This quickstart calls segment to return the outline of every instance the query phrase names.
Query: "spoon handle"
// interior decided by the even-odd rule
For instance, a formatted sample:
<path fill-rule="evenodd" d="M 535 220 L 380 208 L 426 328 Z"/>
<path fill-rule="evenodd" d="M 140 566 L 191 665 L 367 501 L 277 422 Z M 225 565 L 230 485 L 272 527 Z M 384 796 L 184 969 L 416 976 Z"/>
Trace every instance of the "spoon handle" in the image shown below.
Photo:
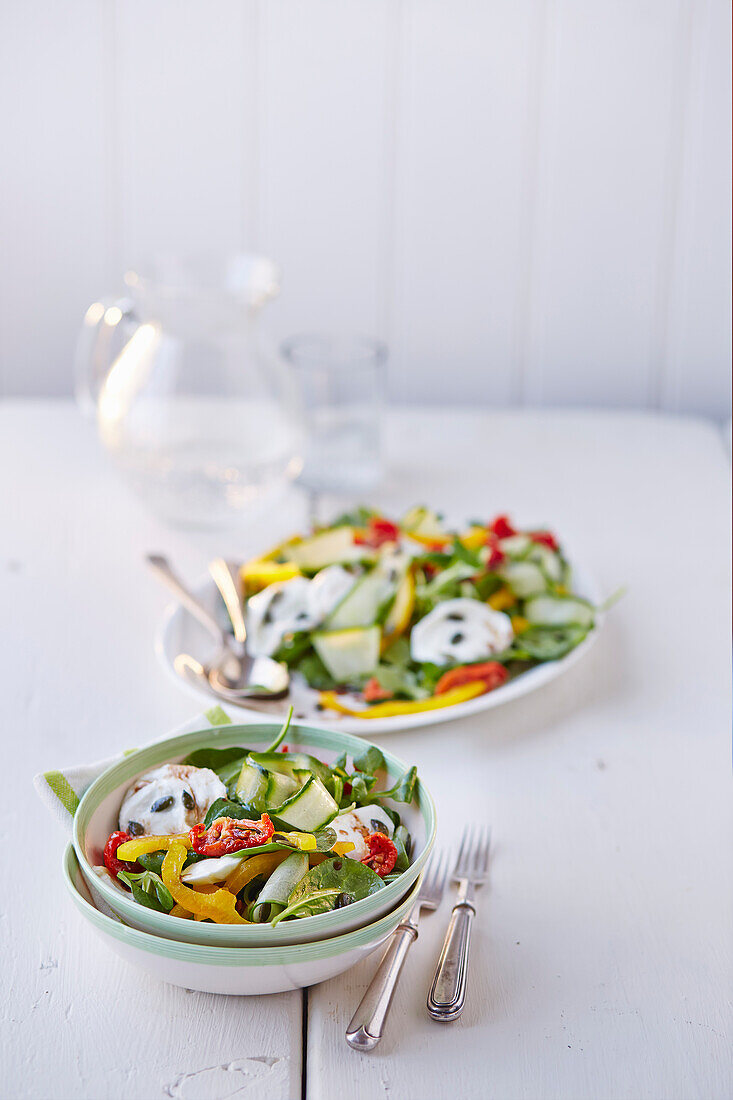
<path fill-rule="evenodd" d="M 234 632 L 235 640 L 243 646 L 246 640 L 246 629 L 241 600 L 236 581 L 228 564 L 223 558 L 217 558 L 210 564 L 209 571 L 223 599 L 231 620 Z"/>
<path fill-rule="evenodd" d="M 177 597 L 179 601 L 213 637 L 221 647 L 227 646 L 227 638 L 223 630 L 203 604 L 186 588 L 172 570 L 168 561 L 163 555 L 149 553 L 146 557 L 147 564 L 157 576 Z"/>

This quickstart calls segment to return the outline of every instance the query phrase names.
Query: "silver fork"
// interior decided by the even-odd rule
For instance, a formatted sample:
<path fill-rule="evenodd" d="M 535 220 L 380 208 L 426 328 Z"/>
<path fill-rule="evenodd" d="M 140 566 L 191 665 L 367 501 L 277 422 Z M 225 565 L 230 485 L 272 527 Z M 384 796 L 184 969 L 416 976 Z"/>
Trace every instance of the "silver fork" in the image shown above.
<path fill-rule="evenodd" d="M 474 888 L 485 883 L 488 876 L 490 841 L 490 830 L 486 827 L 474 825 L 465 827 L 452 879 L 458 882 L 458 894 L 427 1000 L 428 1012 L 433 1019 L 447 1022 L 457 1019 L 463 1011 L 466 996 L 471 926 L 475 914 L 474 899 Z"/>
<path fill-rule="evenodd" d="M 447 872 L 447 858 L 442 854 L 434 853 L 427 866 L 416 902 L 409 915 L 396 929 L 386 952 L 346 1031 L 347 1042 L 352 1048 L 362 1052 L 373 1051 L 380 1041 L 399 977 L 409 949 L 418 936 L 418 922 L 421 909 L 434 910 L 439 906 L 444 890 Z"/>

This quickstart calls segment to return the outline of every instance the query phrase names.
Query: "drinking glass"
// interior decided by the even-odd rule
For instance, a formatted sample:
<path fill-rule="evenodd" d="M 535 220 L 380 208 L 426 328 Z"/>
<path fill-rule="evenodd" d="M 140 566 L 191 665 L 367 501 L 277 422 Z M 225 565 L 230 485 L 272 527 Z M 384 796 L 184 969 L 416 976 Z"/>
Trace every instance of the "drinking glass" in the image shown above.
<path fill-rule="evenodd" d="M 373 488 L 382 476 L 381 435 L 381 417 L 387 349 L 382 342 L 364 337 L 321 334 L 297 335 L 285 341 L 281 350 L 291 369 L 304 430 L 303 447 L 303 468 L 299 481 L 310 492 L 357 493 Z"/>

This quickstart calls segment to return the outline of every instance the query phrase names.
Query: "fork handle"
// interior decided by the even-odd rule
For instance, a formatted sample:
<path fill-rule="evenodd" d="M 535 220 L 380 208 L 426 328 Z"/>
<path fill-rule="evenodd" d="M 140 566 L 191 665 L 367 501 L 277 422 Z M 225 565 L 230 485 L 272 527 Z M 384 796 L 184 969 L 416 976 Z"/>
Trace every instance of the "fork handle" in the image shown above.
<path fill-rule="evenodd" d="M 390 944 L 368 988 L 354 1014 L 346 1032 L 347 1042 L 352 1048 L 362 1052 L 372 1051 L 379 1043 L 397 984 L 401 972 L 410 947 L 417 938 L 417 929 L 413 924 L 406 922 L 399 925 L 392 937 Z"/>
<path fill-rule="evenodd" d="M 427 1000 L 428 1012 L 433 1019 L 446 1022 L 457 1019 L 462 1013 L 465 1003 L 468 973 L 468 964 L 471 930 L 475 909 L 469 902 L 459 902 L 453 909 L 448 928 Z"/>

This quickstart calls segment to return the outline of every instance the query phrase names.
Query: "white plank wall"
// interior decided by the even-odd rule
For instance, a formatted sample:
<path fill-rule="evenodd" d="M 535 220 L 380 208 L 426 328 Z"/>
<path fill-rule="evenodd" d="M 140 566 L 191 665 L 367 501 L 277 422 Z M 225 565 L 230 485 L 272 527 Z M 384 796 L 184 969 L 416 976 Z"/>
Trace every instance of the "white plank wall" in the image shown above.
<path fill-rule="evenodd" d="M 365 330 L 388 339 L 392 350 L 391 393 L 400 400 L 637 406 L 726 417 L 729 403 L 730 305 L 730 4 L 725 0 L 454 0 L 219 0 L 203 6 L 190 0 L 27 1 L 0 5 L 0 266 L 0 394 L 68 394 L 76 329 L 90 299 L 117 290 L 123 268 L 157 251 L 253 247 L 270 253 L 284 268 L 283 294 L 270 319 L 276 335 L 317 327 Z"/>

